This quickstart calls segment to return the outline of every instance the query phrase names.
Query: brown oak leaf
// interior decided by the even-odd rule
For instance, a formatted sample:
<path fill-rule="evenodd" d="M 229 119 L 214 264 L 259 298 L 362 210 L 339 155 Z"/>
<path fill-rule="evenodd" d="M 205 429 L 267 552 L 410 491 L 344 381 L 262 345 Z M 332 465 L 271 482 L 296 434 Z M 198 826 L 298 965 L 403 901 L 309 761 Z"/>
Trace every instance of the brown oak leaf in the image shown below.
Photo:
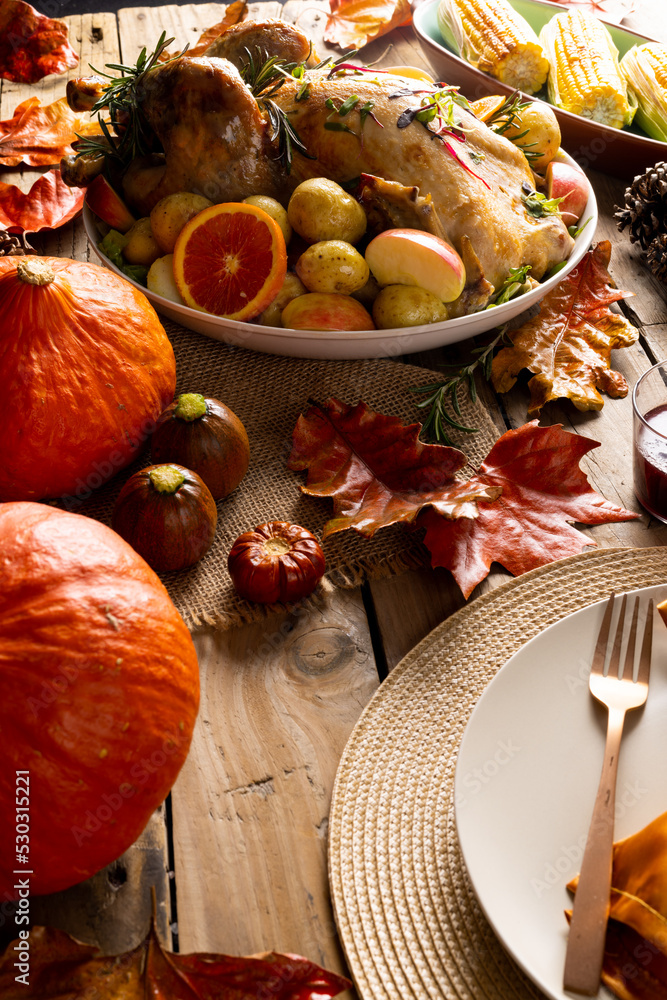
<path fill-rule="evenodd" d="M 330 12 L 328 16 L 324 36 L 324 41 L 337 45 L 343 49 L 360 48 L 370 41 L 383 35 L 397 27 L 405 26 L 411 23 L 411 9 L 409 0 L 330 0 Z"/>
<path fill-rule="evenodd" d="M 32 186 L 27 194 L 23 192 L 15 185 L 0 182 L 0 227 L 12 231 L 36 232 L 45 228 L 58 228 L 76 216 L 82 209 L 86 189 L 68 187 L 63 181 L 59 169 L 53 169 L 42 175 Z"/>
<path fill-rule="evenodd" d="M 558 425 L 541 428 L 536 420 L 517 429 L 506 432 L 495 444 L 471 482 L 474 486 L 502 488 L 501 496 L 493 503 L 479 502 L 477 517 L 445 520 L 432 510 L 420 515 L 419 525 L 426 528 L 425 543 L 432 555 L 432 565 L 449 568 L 466 598 L 487 575 L 493 561 L 499 562 L 515 576 L 582 550 L 582 546 L 596 544 L 572 526 L 572 522 L 594 524 L 633 519 L 639 515 L 614 505 L 593 490 L 579 464 L 584 455 L 600 443 L 565 431 Z"/>
<path fill-rule="evenodd" d="M 324 526 L 323 537 L 352 527 L 369 538 L 380 528 L 396 523 L 411 524 L 424 507 L 431 506 L 445 517 L 474 516 L 478 498 L 493 499 L 498 493 L 496 487 L 462 482 L 456 475 L 467 463 L 462 451 L 442 445 L 425 444 L 418 440 L 421 424 L 404 425 L 398 418 L 377 413 L 362 402 L 353 407 L 332 398 L 323 404 L 313 402 L 305 416 L 300 416 L 293 434 L 293 444 L 287 467 L 295 471 L 308 470 L 307 484 L 300 488 L 309 495 L 333 497 L 335 517 Z"/>
<path fill-rule="evenodd" d="M 535 416 L 544 404 L 557 398 L 570 398 L 578 410 L 600 410 L 604 404 L 599 389 L 615 399 L 627 395 L 629 385 L 620 373 L 610 370 L 611 349 L 630 346 L 637 340 L 638 332 L 623 316 L 610 310 L 608 305 L 633 293 L 617 290 L 607 270 L 611 254 L 611 242 L 602 241 L 589 251 L 578 265 L 543 299 L 539 313 L 520 327 L 507 333 L 512 345 L 502 349 L 493 360 L 492 381 L 496 391 L 505 393 L 512 388 L 520 371 L 525 368 L 536 374 L 528 383 L 531 393 L 528 415 Z"/>
<path fill-rule="evenodd" d="M 71 145 L 78 135 L 100 134 L 102 130 L 96 120 L 91 121 L 88 114 L 78 114 L 70 109 L 65 97 L 47 105 L 42 105 L 38 97 L 33 96 L 17 106 L 11 119 L 0 122 L 0 166 L 13 167 L 23 163 L 32 166 L 46 166 L 60 162 L 61 158 L 74 152 Z"/>
<path fill-rule="evenodd" d="M 77 65 L 78 59 L 68 40 L 68 29 L 65 22 L 44 16 L 23 0 L 0 0 L 0 77 L 14 82 L 35 83 L 47 75 L 60 73 Z"/>
<path fill-rule="evenodd" d="M 219 954 L 197 953 L 182 955 L 163 950 L 153 924 L 147 937 L 136 949 L 117 956 L 100 957 L 94 947 L 80 943 L 62 931 L 44 927 L 33 927 L 28 938 L 10 943 L 0 959 L 0 995 L 6 1000 L 67 1000 L 80 997 L 105 997 L 126 1000 L 176 1000 L 247 1000 L 270 997 L 276 1000 L 326 1000 L 350 987 L 349 981 L 299 956 L 271 952 L 247 957 L 236 957 Z M 20 952 L 29 954 L 27 979 L 17 981 Z"/>

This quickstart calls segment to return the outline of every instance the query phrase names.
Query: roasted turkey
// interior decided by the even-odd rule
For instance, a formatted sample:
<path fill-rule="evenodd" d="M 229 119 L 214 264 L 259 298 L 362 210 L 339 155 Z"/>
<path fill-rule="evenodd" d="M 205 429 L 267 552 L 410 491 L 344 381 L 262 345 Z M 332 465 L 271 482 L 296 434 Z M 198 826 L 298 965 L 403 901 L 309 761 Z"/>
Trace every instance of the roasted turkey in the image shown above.
<path fill-rule="evenodd" d="M 478 294 L 464 293 L 464 312 L 480 308 L 513 268 L 529 263 L 532 277 L 539 280 L 550 268 L 567 258 L 574 244 L 558 213 L 536 218 L 526 210 L 525 197 L 535 186 L 535 177 L 522 151 L 452 100 L 446 128 L 436 135 L 432 126 L 410 116 L 437 87 L 385 73 L 310 68 L 302 80 L 289 76 L 271 98 L 306 150 L 293 149 L 290 164 L 280 154 L 280 137 L 275 135 L 265 101 L 255 97 L 238 70 L 253 51 L 257 60 L 267 55 L 310 64 L 317 60 L 304 33 L 282 21 L 246 22 L 231 28 L 201 56 L 182 56 L 145 74 L 137 94 L 142 111 L 164 151 L 164 157 L 134 162 L 125 176 L 124 193 L 135 209 L 146 215 L 162 196 L 186 189 L 218 202 L 239 200 L 251 194 L 268 194 L 285 202 L 296 185 L 308 177 L 324 176 L 350 187 L 361 178 L 361 199 L 374 219 L 384 218 L 386 224 L 428 229 L 445 237 L 462 255 Z M 353 94 L 360 99 L 343 117 L 337 111 Z"/>

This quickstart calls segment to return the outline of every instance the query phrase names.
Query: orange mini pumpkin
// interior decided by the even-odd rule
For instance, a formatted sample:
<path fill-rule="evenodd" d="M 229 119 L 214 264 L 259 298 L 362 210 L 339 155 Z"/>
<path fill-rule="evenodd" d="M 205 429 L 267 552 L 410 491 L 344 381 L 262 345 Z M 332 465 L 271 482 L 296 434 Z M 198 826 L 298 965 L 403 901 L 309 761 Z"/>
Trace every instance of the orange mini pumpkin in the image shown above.
<path fill-rule="evenodd" d="M 0 270 L 0 376 L 4 401 L 0 433 L 0 501 L 52 498 L 67 494 L 82 498 L 131 461 L 152 430 L 159 415 L 172 400 L 175 389 L 175 360 L 173 350 L 159 319 L 146 297 L 128 282 L 99 266 L 61 258 L 26 257 L 3 258 Z"/>
<path fill-rule="evenodd" d="M 17 881 L 16 869 L 28 871 L 31 894 L 52 893 L 82 881 L 118 857 L 135 840 L 172 785 L 187 755 L 198 708 L 199 684 L 197 658 L 189 632 L 156 574 L 115 532 L 95 520 L 37 503 L 17 502 L 0 505 L 0 727 L 4 759 L 0 774 L 0 896 L 10 899 Z"/>

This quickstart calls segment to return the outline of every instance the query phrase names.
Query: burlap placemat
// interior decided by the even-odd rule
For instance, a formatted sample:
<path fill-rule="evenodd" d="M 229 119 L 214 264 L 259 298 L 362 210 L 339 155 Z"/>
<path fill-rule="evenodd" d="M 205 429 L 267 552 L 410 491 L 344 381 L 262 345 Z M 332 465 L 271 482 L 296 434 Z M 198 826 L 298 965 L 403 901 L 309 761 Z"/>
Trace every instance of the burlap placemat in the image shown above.
<path fill-rule="evenodd" d="M 420 419 L 415 397 L 408 388 L 441 379 L 443 374 L 385 359 L 356 361 L 308 360 L 261 354 L 215 341 L 166 321 L 165 326 L 175 351 L 177 366 L 177 393 L 189 391 L 220 399 L 238 415 L 247 429 L 251 447 L 250 468 L 241 485 L 231 496 L 218 503 L 218 524 L 213 547 L 192 569 L 160 576 L 189 628 L 207 625 L 222 629 L 261 618 L 274 608 L 251 604 L 237 598 L 227 570 L 227 554 L 239 534 L 269 520 L 284 520 L 304 526 L 320 538 L 323 525 L 333 515 L 332 501 L 304 496 L 299 489 L 306 476 L 286 469 L 293 430 L 299 415 L 307 409 L 309 397 L 322 401 L 333 396 L 351 405 L 363 400 L 374 409 L 413 422 Z M 421 534 L 392 527 L 380 531 L 370 541 L 352 530 L 338 534 L 324 544 L 327 563 L 326 581 L 333 586 L 354 587 L 363 580 L 429 564 L 429 554 L 420 542 Z M 480 463 L 499 434 L 481 403 L 473 404 L 462 396 L 462 422 L 478 428 L 480 433 L 459 435 L 458 442 L 474 464 Z M 120 489 L 131 473 L 151 463 L 148 445 L 136 461 L 87 499 L 66 507 L 110 524 L 113 506 Z"/>
<path fill-rule="evenodd" d="M 337 925 L 355 983 L 363 1000 L 541 1000 L 542 994 L 504 951 L 479 907 L 465 869 L 456 834 L 453 787 L 458 748 L 473 707 L 500 667 L 524 644 L 552 624 L 611 593 L 667 583 L 667 548 L 593 550 L 529 572 L 466 605 L 434 630 L 399 663 L 365 709 L 346 746 L 337 772 L 329 821 L 329 878 Z"/>

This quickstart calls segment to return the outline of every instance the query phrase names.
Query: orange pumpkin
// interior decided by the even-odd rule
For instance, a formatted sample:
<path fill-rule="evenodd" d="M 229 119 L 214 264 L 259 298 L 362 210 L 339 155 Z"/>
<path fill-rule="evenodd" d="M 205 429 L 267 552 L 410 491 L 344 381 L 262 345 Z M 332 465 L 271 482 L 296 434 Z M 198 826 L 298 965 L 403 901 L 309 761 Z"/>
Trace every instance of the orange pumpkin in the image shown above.
<path fill-rule="evenodd" d="M 173 399 L 175 388 L 175 362 L 173 349 L 156 314 L 146 297 L 128 282 L 99 266 L 66 259 L 29 256 L 0 259 L 0 381 L 4 396 L 3 418 L 0 422 L 0 500 L 36 500 L 69 494 L 81 499 L 131 461 L 156 424 L 157 417 Z"/>
<path fill-rule="evenodd" d="M 132 844 L 171 787 L 187 754 L 198 709 L 199 683 L 197 660 L 190 634 L 156 574 L 114 531 L 95 520 L 37 503 L 17 502 L 0 505 L 0 730 L 4 759 L 0 774 L 0 895 L 13 894 L 17 879 L 14 869 L 28 870 L 31 894 L 56 892 L 85 879 L 115 859 Z"/>

